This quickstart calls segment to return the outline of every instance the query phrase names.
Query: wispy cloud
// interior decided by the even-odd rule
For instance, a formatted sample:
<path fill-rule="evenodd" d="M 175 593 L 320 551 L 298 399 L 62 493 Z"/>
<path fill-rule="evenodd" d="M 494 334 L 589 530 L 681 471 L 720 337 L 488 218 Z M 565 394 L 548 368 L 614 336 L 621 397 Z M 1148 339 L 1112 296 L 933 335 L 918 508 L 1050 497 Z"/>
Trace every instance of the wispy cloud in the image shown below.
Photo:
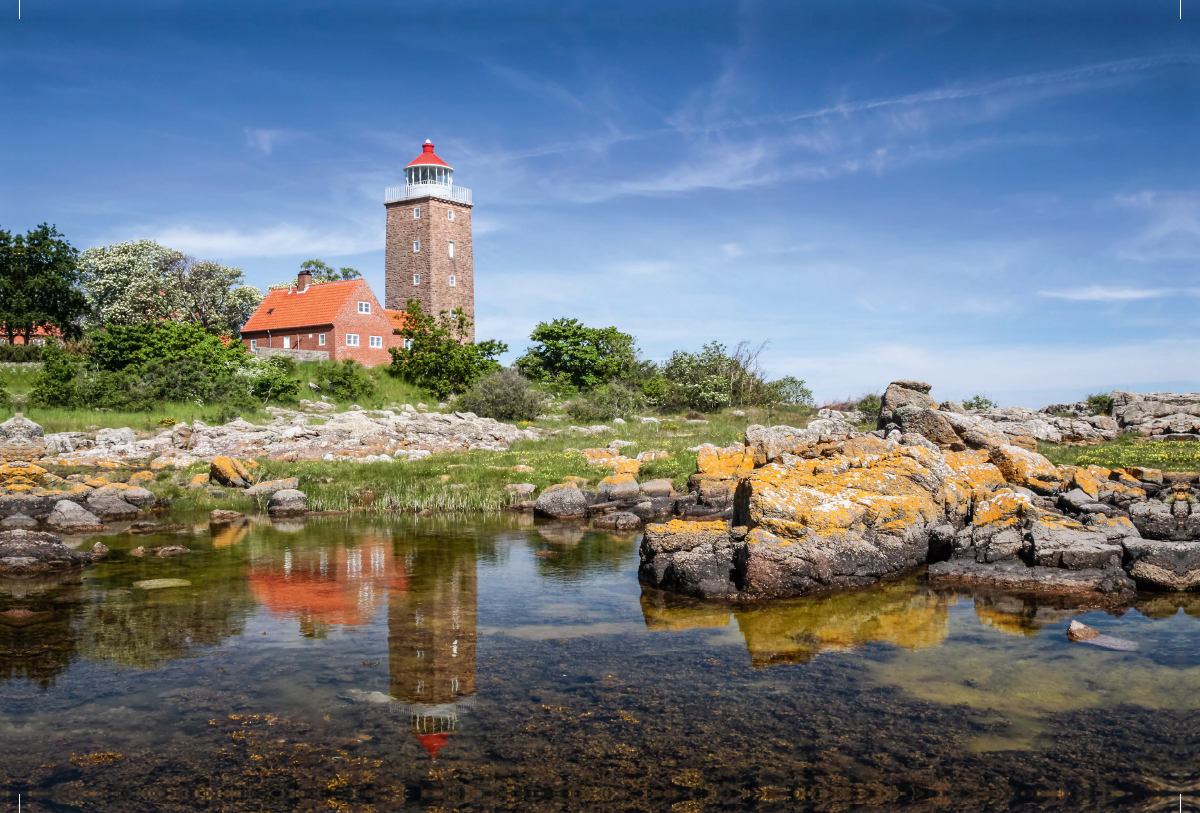
<path fill-rule="evenodd" d="M 290 224 L 281 225 L 250 231 L 231 229 L 204 230 L 189 226 L 173 226 L 147 230 L 155 241 L 204 258 L 290 256 L 303 254 L 341 256 L 377 249 L 381 241 L 378 235 L 365 233 L 325 232 Z"/>
<path fill-rule="evenodd" d="M 1094 285 L 1089 287 L 1076 290 L 1058 291 L 1049 291 L 1043 290 L 1038 292 L 1040 296 L 1075 301 L 1110 302 L 1132 301 L 1159 298 L 1168 296 L 1172 294 L 1172 290 L 1165 288 L 1156 288 L 1152 289 L 1121 287 L 1110 287 Z"/>
<path fill-rule="evenodd" d="M 276 145 L 291 139 L 292 134 L 282 130 L 264 129 L 257 129 L 246 127 L 244 131 L 247 146 L 263 155 L 271 155 Z"/>
<path fill-rule="evenodd" d="M 1173 260 L 1195 261 L 1200 258 L 1200 194 L 1193 192 L 1170 191 L 1148 191 L 1135 195 L 1120 196 L 1115 199 L 1118 206 L 1145 211 L 1149 216 L 1149 221 L 1139 233 L 1116 245 L 1117 258 L 1145 263 Z"/>

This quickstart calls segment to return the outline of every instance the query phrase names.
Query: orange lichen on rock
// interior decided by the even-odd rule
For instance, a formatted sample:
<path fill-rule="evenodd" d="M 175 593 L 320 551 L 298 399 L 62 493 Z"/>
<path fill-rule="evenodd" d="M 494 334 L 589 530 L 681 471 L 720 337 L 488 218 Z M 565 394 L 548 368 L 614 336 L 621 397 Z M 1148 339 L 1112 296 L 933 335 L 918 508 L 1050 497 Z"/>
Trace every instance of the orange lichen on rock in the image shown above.
<path fill-rule="evenodd" d="M 883 533 L 904 534 L 909 526 L 931 524 L 943 515 L 944 479 L 922 463 L 932 463 L 933 454 L 926 449 L 908 449 L 883 455 L 861 467 L 829 466 L 836 460 L 814 461 L 814 466 L 798 465 L 793 468 L 772 464 L 759 469 L 749 476 L 750 491 L 749 506 L 751 523 L 769 525 L 775 534 L 798 535 L 801 528 L 822 533 L 873 528 Z"/>
<path fill-rule="evenodd" d="M 47 470 L 34 464 L 21 461 L 16 461 L 9 463 L 0 464 L 0 485 L 10 488 L 17 486 L 30 486 L 53 482 L 53 476 L 48 474 Z"/>
<path fill-rule="evenodd" d="M 972 524 L 976 526 L 989 525 L 999 527 L 1015 526 L 1032 508 L 1032 503 L 1028 496 L 1005 489 L 995 494 L 988 499 L 977 501 L 973 505 Z"/>
<path fill-rule="evenodd" d="M 149 471 L 138 471 L 131 475 L 129 479 L 129 483 L 135 483 L 154 480 L 154 474 Z"/>
<path fill-rule="evenodd" d="M 184 454 L 178 454 L 174 455 L 163 455 L 151 461 L 150 466 L 151 470 L 156 471 L 164 469 L 168 467 L 181 468 L 186 468 L 196 463 L 200 462 L 199 458 Z"/>
<path fill-rule="evenodd" d="M 989 449 L 991 462 L 996 465 L 1007 482 L 1045 494 L 1052 494 L 1060 489 L 1062 481 L 1062 475 L 1050 461 L 1040 454 L 1009 444 L 1002 444 Z"/>
<path fill-rule="evenodd" d="M 737 479 L 752 473 L 754 466 L 754 453 L 741 444 L 734 444 L 726 448 L 705 445 L 699 450 L 697 460 L 698 472 L 711 477 L 716 476 L 725 479 Z"/>
<path fill-rule="evenodd" d="M 229 456 L 218 456 L 213 459 L 210 465 L 210 476 L 212 480 L 225 486 L 240 488 L 248 488 L 252 481 L 250 474 L 245 464 Z"/>
<path fill-rule="evenodd" d="M 636 456 L 636 460 L 642 463 L 660 459 L 665 459 L 670 457 L 670 453 L 664 450 L 649 450 L 640 453 Z"/>
<path fill-rule="evenodd" d="M 950 469 L 966 481 L 970 489 L 982 489 L 993 491 L 1006 485 L 1005 479 L 999 468 L 992 463 L 988 452 L 984 450 L 945 453 L 945 460 Z"/>

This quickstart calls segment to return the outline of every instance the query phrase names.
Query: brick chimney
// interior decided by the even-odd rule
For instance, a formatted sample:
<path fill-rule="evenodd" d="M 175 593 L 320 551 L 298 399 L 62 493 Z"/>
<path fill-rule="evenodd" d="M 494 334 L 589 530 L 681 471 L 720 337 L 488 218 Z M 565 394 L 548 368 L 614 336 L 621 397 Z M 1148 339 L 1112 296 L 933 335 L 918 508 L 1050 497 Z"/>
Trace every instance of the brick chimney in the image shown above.
<path fill-rule="evenodd" d="M 312 283 L 312 276 L 311 271 L 305 270 L 301 270 L 298 275 L 297 280 L 297 292 L 300 293 L 304 292 Z"/>

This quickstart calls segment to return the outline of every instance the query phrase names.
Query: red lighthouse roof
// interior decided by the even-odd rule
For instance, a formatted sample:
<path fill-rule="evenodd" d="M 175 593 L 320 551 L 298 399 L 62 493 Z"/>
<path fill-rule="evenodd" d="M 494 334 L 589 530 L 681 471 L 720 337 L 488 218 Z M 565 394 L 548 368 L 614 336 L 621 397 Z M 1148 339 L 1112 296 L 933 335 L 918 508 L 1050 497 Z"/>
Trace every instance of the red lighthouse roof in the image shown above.
<path fill-rule="evenodd" d="M 434 153 L 434 146 L 428 139 L 423 146 L 423 152 L 406 166 L 406 169 L 415 166 L 429 165 L 443 167 L 449 169 L 453 169 Z"/>

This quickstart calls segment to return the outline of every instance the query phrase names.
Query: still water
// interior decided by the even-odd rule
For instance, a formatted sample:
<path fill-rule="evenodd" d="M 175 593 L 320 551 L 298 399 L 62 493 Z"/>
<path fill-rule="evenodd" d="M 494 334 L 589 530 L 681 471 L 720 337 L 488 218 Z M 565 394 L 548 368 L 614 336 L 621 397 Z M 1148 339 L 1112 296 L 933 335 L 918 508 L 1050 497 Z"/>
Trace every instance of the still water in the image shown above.
<path fill-rule="evenodd" d="M 0 588 L 0 810 L 58 811 L 326 810 L 522 811 L 1176 810 L 1199 809 L 1200 596 L 1147 596 L 1120 617 L 1004 595 L 933 589 L 918 576 L 859 592 L 738 607 L 704 604 L 639 588 L 636 577 L 638 538 L 519 518 L 440 520 L 354 516 L 211 529 L 201 522 L 179 536 L 109 536 L 110 560 L 68 580 Z M 1073 616 L 1107 634 L 1139 642 L 1138 652 L 1113 651 L 1067 641 L 1064 630 Z M 175 559 L 131 558 L 123 551 L 182 541 L 194 552 Z"/>

